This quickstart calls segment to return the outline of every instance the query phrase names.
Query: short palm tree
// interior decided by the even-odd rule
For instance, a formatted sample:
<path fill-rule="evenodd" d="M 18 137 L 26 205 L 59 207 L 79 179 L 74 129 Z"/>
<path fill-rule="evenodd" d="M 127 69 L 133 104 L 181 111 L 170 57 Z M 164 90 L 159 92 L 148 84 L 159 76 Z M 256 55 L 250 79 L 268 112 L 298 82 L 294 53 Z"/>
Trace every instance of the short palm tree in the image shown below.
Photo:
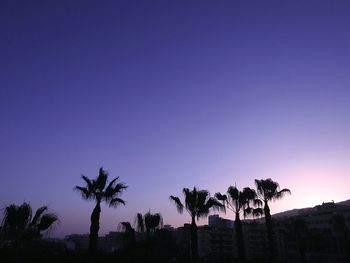
<path fill-rule="evenodd" d="M 163 219 L 161 214 L 157 213 L 153 214 L 148 211 L 143 217 L 141 213 L 137 213 L 135 220 L 137 230 L 141 232 L 142 234 L 144 231 L 145 228 L 146 230 L 146 237 L 148 241 L 150 240 L 150 236 L 155 230 L 163 227 Z"/>
<path fill-rule="evenodd" d="M 144 216 L 145 227 L 146 227 L 147 240 L 150 240 L 150 234 L 154 232 L 155 230 L 163 227 L 163 219 L 161 214 L 159 213 L 151 214 L 149 210 Z"/>
<path fill-rule="evenodd" d="M 262 209 L 258 207 L 254 208 L 255 205 L 261 206 L 261 201 L 257 197 L 255 190 L 248 187 L 244 187 L 243 191 L 238 190 L 236 186 L 230 186 L 227 191 L 227 196 L 226 194 L 216 193 L 215 196 L 218 200 L 222 201 L 225 206 L 230 210 L 234 212 L 235 216 L 235 225 L 236 241 L 238 252 L 239 261 L 244 262 L 245 260 L 245 253 L 243 233 L 241 220 L 240 215 L 242 212 L 245 219 L 249 215 L 254 215 L 252 216 L 260 215 L 263 213 Z"/>
<path fill-rule="evenodd" d="M 38 208 L 33 217 L 31 206 L 27 203 L 24 202 L 22 205 L 17 205 L 13 204 L 8 206 L 4 209 L 4 215 L 2 223 L 1 228 L 2 235 L 4 239 L 11 240 L 15 241 L 16 246 L 21 245 L 23 241 L 26 241 L 34 239 L 39 238 L 44 234 L 48 233 L 57 225 L 58 221 L 58 217 L 55 213 L 48 212 L 48 206 L 43 206 Z"/>
<path fill-rule="evenodd" d="M 145 229 L 143 215 L 141 213 L 137 213 L 136 217 L 135 218 L 135 226 L 137 231 L 143 233 L 144 233 L 144 227 Z"/>
<path fill-rule="evenodd" d="M 275 260 L 274 243 L 272 220 L 272 219 L 268 203 L 273 200 L 278 200 L 282 198 L 286 193 L 291 194 L 290 190 L 286 188 L 281 190 L 279 184 L 270 178 L 266 179 L 262 179 L 260 180 L 256 179 L 255 181 L 258 197 L 263 203 L 264 205 L 265 224 L 266 224 L 268 240 L 269 244 L 270 260 L 271 262 Z"/>
<path fill-rule="evenodd" d="M 105 202 L 111 207 L 116 207 L 120 204 L 125 205 L 125 201 L 120 198 L 119 197 L 122 191 L 128 187 L 123 183 L 117 183 L 118 177 L 114 179 L 107 185 L 108 178 L 108 174 L 102 167 L 99 169 L 99 173 L 96 179 L 90 179 L 83 175 L 82 178 L 86 184 L 84 187 L 76 186 L 74 189 L 81 193 L 82 197 L 87 200 L 92 200 L 96 202 L 95 208 L 94 208 L 90 218 L 91 223 L 90 227 L 89 242 L 89 250 L 92 252 L 96 251 L 97 247 L 99 227 L 99 223 L 101 210 L 101 202 Z"/>
<path fill-rule="evenodd" d="M 183 188 L 183 192 L 185 200 L 183 204 L 178 197 L 171 195 L 170 198 L 175 204 L 179 213 L 182 213 L 185 208 L 191 218 L 191 256 L 193 262 L 198 262 L 199 258 L 198 254 L 198 250 L 197 229 L 196 220 L 203 217 L 207 217 L 211 209 L 221 210 L 225 211 L 225 206 L 219 202 L 216 198 L 210 197 L 208 190 L 197 190 L 195 186 L 192 191 L 187 188 Z"/>

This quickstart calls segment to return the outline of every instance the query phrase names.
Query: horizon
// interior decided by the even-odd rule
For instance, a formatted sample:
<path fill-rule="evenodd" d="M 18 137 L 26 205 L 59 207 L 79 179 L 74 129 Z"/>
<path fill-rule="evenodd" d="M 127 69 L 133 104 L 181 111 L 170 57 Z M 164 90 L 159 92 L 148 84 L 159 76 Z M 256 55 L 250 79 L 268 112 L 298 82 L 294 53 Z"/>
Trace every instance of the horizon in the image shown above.
<path fill-rule="evenodd" d="M 51 236 L 63 236 L 69 233 L 88 233 L 94 202 L 85 202 L 73 188 L 83 184 L 80 175 L 95 179 L 101 166 L 109 172 L 109 179 L 117 177 L 129 187 L 121 196 L 127 204 L 113 209 L 102 206 L 100 236 L 116 228 L 120 221 L 133 221 L 136 213 L 161 212 L 166 223 L 176 227 L 191 221 L 186 213 L 179 215 L 169 199 L 170 194 L 183 198 L 182 189 L 196 187 L 209 190 L 212 196 L 217 192 L 225 192 L 230 185 L 255 188 L 254 179 L 271 178 L 279 183 L 281 188 L 289 188 L 292 194 L 270 205 L 272 214 L 291 209 L 309 207 L 333 200 L 338 202 L 350 199 L 348 184 L 350 173 L 350 62 L 349 1 L 287 1 L 281 3 L 277 1 L 223 1 L 217 4 L 212 1 L 171 2 L 153 1 L 119 2 L 71 1 L 50 2 L 2 1 L 0 5 L 0 27 L 2 34 L 0 45 L 0 138 L 1 208 L 11 204 L 30 203 L 35 210 L 44 204 L 60 216 L 61 225 Z M 228 213 L 222 217 L 232 219 L 232 213 Z"/>
<path fill-rule="evenodd" d="M 234 224 L 234 220 L 233 216 L 232 218 L 227 217 L 225 213 L 216 212 L 212 212 L 209 216 L 202 220 L 202 224 L 198 224 L 198 227 L 202 226 L 206 226 L 210 223 L 208 223 L 209 219 L 210 216 L 217 215 L 221 218 L 227 219 L 233 222 Z M 293 208 L 288 210 L 282 211 L 272 214 L 272 216 L 278 215 L 282 213 L 288 212 L 296 210 L 300 210 L 305 209 L 314 208 L 319 205 L 314 205 L 316 206 L 297 208 Z M 76 235 L 89 235 L 89 234 L 88 230 L 86 233 L 68 233 L 67 235 L 63 236 L 59 236 L 49 235 L 48 238 L 53 238 L 64 239 L 66 236 L 78 234 Z M 260 216 L 262 217 L 254 217 L 244 218 L 240 220 L 243 221 L 241 222 L 254 220 L 261 221 L 261 224 L 264 224 L 264 222 L 260 220 L 263 219 L 264 215 Z M 190 225 L 190 222 L 185 222 L 181 225 L 177 226 L 174 226 L 170 224 L 167 224 L 167 222 L 163 222 L 163 226 L 168 225 L 175 228 L 176 229 L 185 225 Z M 118 232 L 122 233 L 124 232 L 117 229 L 113 229 L 108 231 L 104 233 L 99 235 L 101 237 L 106 235 L 110 233 L 111 232 Z M 348 200 L 338 201 L 340 202 L 334 202 L 334 200 L 332 200 L 335 204 L 347 201 L 350 201 L 350 199 L 346 199 Z M 320 205 L 324 204 L 322 203 L 323 204 L 318 204 Z"/>

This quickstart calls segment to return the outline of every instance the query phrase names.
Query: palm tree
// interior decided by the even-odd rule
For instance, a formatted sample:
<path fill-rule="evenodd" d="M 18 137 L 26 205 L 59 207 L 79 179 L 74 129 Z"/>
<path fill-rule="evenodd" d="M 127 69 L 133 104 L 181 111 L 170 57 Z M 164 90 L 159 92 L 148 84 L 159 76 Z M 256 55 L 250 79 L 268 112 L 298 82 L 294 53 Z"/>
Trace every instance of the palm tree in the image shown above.
<path fill-rule="evenodd" d="M 118 197 L 124 189 L 128 187 L 123 183 L 117 183 L 118 177 L 117 177 L 110 182 L 106 188 L 108 178 L 108 174 L 102 167 L 99 169 L 99 173 L 96 179 L 90 179 L 83 175 L 82 174 L 82 178 L 86 184 L 84 187 L 76 186 L 74 189 L 81 193 L 83 199 L 88 200 L 92 200 L 96 202 L 95 208 L 94 208 L 90 218 L 91 223 L 90 227 L 89 242 L 89 251 L 95 252 L 97 248 L 98 237 L 99 227 L 99 223 L 101 208 L 101 202 L 105 202 L 111 207 L 116 207 L 120 204 L 125 205 L 125 201 Z"/>
<path fill-rule="evenodd" d="M 139 232 L 144 233 L 144 229 L 146 229 L 146 233 L 147 241 L 151 240 L 150 239 L 150 236 L 155 230 L 163 227 L 163 219 L 161 214 L 159 213 L 151 214 L 149 210 L 143 217 L 141 213 L 137 213 L 135 220 L 135 222 L 136 228 Z"/>
<path fill-rule="evenodd" d="M 195 186 L 192 191 L 187 188 L 183 188 L 183 193 L 185 198 L 184 205 L 178 197 L 171 195 L 170 198 L 175 204 L 179 213 L 182 213 L 185 208 L 191 218 L 191 254 L 193 262 L 198 262 L 199 258 L 198 253 L 198 249 L 197 230 L 196 219 L 198 220 L 200 218 L 205 217 L 210 213 L 210 209 L 225 210 L 225 206 L 220 203 L 216 198 L 212 198 L 207 190 L 197 190 Z"/>
<path fill-rule="evenodd" d="M 163 227 L 163 221 L 162 217 L 160 213 L 151 214 L 149 210 L 144 216 L 144 221 L 146 229 L 147 239 L 148 240 L 150 240 L 150 234 L 154 232 L 155 230 Z"/>
<path fill-rule="evenodd" d="M 1 225 L 1 229 L 2 235 L 4 239 L 16 241 L 14 242 L 17 247 L 21 245 L 23 241 L 39 238 L 44 234 L 48 234 L 58 223 L 58 217 L 55 213 L 48 212 L 48 206 L 43 206 L 38 208 L 33 217 L 31 206 L 27 203 L 24 202 L 22 205 L 18 205 L 12 204 L 8 206 L 4 209 L 4 215 L 3 220 Z"/>
<path fill-rule="evenodd" d="M 137 213 L 136 217 L 135 218 L 135 226 L 137 231 L 143 233 L 144 233 L 144 222 L 143 215 L 141 213 Z"/>
<path fill-rule="evenodd" d="M 270 178 L 266 179 L 262 179 L 260 180 L 256 179 L 255 181 L 258 197 L 263 203 L 264 205 L 265 224 L 266 224 L 268 240 L 269 243 L 270 261 L 274 261 L 275 260 L 273 231 L 272 220 L 268 203 L 273 200 L 278 200 L 282 198 L 286 193 L 291 194 L 290 190 L 286 188 L 281 190 L 279 184 Z"/>
<path fill-rule="evenodd" d="M 218 200 L 222 201 L 225 206 L 230 210 L 234 212 L 235 216 L 235 221 L 234 219 L 235 225 L 236 241 L 238 252 L 239 261 L 244 262 L 245 260 L 245 252 L 243 234 L 242 225 L 240 215 L 242 212 L 245 219 L 249 215 L 259 215 L 263 213 L 261 208 L 257 208 L 251 207 L 255 205 L 261 206 L 261 201 L 257 197 L 255 190 L 248 187 L 244 187 L 243 191 L 239 191 L 236 186 L 230 186 L 227 191 L 227 195 L 219 193 L 216 193 L 215 196 Z"/>

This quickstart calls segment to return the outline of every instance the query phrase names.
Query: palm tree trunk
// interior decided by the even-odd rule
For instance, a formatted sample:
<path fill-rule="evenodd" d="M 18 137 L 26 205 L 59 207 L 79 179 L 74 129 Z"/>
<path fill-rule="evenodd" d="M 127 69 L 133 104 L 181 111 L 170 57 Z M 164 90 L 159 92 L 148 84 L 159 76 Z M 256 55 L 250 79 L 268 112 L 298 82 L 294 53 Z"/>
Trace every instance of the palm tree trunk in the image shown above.
<path fill-rule="evenodd" d="M 245 252 L 243 235 L 242 224 L 240 219 L 239 212 L 236 212 L 235 218 L 236 240 L 237 245 L 239 262 L 244 262 L 245 260 Z"/>
<path fill-rule="evenodd" d="M 91 221 L 90 229 L 89 242 L 89 251 L 92 252 L 96 252 L 97 248 L 98 238 L 99 227 L 100 211 L 101 213 L 100 201 L 98 200 L 94 209 L 91 215 L 90 221 Z"/>
<path fill-rule="evenodd" d="M 198 249 L 197 229 L 197 226 L 195 221 L 195 217 L 193 216 L 192 215 L 191 230 L 191 254 L 192 262 L 196 263 L 199 262 Z"/>
<path fill-rule="evenodd" d="M 275 261 L 274 244 L 273 234 L 272 219 L 269 207 L 266 201 L 264 207 L 265 218 L 265 222 L 267 230 L 267 234 L 269 247 L 269 258 L 270 262 L 274 262 Z"/>

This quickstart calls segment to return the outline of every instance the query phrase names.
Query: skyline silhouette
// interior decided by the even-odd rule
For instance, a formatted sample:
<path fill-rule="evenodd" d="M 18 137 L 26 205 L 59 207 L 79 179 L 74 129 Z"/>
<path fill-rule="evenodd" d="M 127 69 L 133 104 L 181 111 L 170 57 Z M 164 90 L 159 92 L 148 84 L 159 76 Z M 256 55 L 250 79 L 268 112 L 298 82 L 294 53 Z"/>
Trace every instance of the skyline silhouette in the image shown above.
<path fill-rule="evenodd" d="M 71 233 L 88 233 L 94 202 L 83 202 L 72 188 L 81 183 L 80 176 L 95 177 L 98 168 L 104 167 L 114 179 L 119 176 L 129 187 L 122 197 L 127 205 L 112 209 L 102 206 L 100 235 L 117 229 L 119 222 L 132 222 L 136 213 L 160 212 L 165 223 L 177 227 L 188 221 L 188 217 L 177 213 L 168 198 L 170 194 L 181 197 L 183 187 L 206 189 L 212 194 L 225 192 L 229 185 L 254 188 L 254 178 L 271 178 L 292 191 L 292 195 L 270 205 L 272 214 L 291 209 L 315 206 L 332 200 L 336 202 L 349 199 L 350 159 L 350 91 L 349 87 L 350 5 L 349 1 L 248 1 L 231 1 L 169 2 L 159 1 L 130 3 L 125 1 L 99 3 L 92 1 L 76 2 L 68 1 L 50 2 L 4 1 L 0 2 L 0 161 L 0 207 L 26 202 L 35 208 L 45 205 L 58 214 L 61 224 L 52 235 L 61 237 Z M 228 213 L 224 217 L 232 220 L 233 213 Z"/>

